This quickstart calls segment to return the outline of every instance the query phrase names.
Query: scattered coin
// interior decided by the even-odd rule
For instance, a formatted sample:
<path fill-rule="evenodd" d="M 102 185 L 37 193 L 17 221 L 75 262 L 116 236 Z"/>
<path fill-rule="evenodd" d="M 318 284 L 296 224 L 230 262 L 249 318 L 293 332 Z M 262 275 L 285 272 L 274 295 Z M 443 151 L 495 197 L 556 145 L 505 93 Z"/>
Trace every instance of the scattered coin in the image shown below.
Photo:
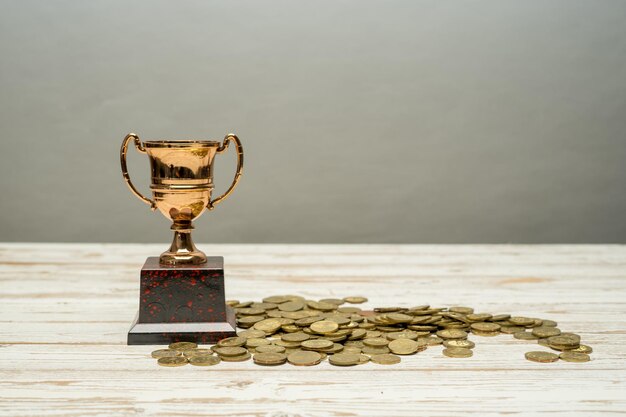
<path fill-rule="evenodd" d="M 464 358 L 471 357 L 473 354 L 472 350 L 467 348 L 459 347 L 449 347 L 444 349 L 443 349 L 442 353 L 446 356 L 454 358 Z"/>
<path fill-rule="evenodd" d="M 223 361 L 230 362 L 238 362 L 245 361 L 249 359 L 250 359 L 251 355 L 247 350 L 245 353 L 240 355 L 230 356 L 220 355 L 220 359 Z"/>
<path fill-rule="evenodd" d="M 532 351 L 525 354 L 526 359 L 531 361 L 543 363 L 556 362 L 559 358 L 559 356 L 555 354 L 550 352 L 540 351 Z"/>
<path fill-rule="evenodd" d="M 536 340 L 539 338 L 530 332 L 525 331 L 521 331 L 519 332 L 515 333 L 514 332 L 513 337 L 520 340 Z"/>
<path fill-rule="evenodd" d="M 388 364 L 399 363 L 401 355 L 410 355 L 436 345 L 444 344 L 443 355 L 453 357 L 471 357 L 475 343 L 467 339 L 469 332 L 481 336 L 494 336 L 500 334 L 513 334 L 515 339 L 534 341 L 559 352 L 527 352 L 526 357 L 530 360 L 551 362 L 560 356 L 563 361 L 588 362 L 592 348 L 582 344 L 580 336 L 570 332 L 562 332 L 553 320 L 504 314 L 475 313 L 473 307 L 461 306 L 445 308 L 422 305 L 411 307 L 379 307 L 367 312 L 355 306 L 341 306 L 346 303 L 359 304 L 367 301 L 366 297 L 356 296 L 312 300 L 296 295 L 277 295 L 264 298 L 261 302 L 229 300 L 228 304 L 235 311 L 237 327 L 242 330 L 236 336 L 220 340 L 215 346 L 202 348 L 190 341 L 172 343 L 168 349 L 157 349 L 150 354 L 163 366 L 181 366 L 187 363 L 198 366 L 211 366 L 223 361 L 229 362 L 246 361 L 252 357 L 255 364 L 269 366 L 282 364 L 286 362 L 301 366 L 317 365 L 328 356 L 329 362 L 336 366 L 349 366 L 369 362 Z"/>
<path fill-rule="evenodd" d="M 390 343 L 388 339 L 380 337 L 378 338 L 367 338 L 363 340 L 363 342 L 366 346 L 375 347 L 382 347 L 386 346 Z"/>
<path fill-rule="evenodd" d="M 316 365 L 320 363 L 322 359 L 322 355 L 319 353 L 314 351 L 296 350 L 288 355 L 287 359 L 292 365 L 299 366 L 312 366 Z"/>
<path fill-rule="evenodd" d="M 323 339 L 315 339 L 311 340 L 307 340 L 301 343 L 301 347 L 304 349 L 311 350 L 325 350 L 333 347 L 333 342 Z"/>
<path fill-rule="evenodd" d="M 464 348 L 471 349 L 475 347 L 475 343 L 471 341 L 464 339 L 453 339 L 449 340 L 444 340 L 442 344 L 446 347 L 459 347 Z"/>
<path fill-rule="evenodd" d="M 455 329 L 443 329 L 445 330 L 441 330 L 436 333 L 439 338 L 446 339 L 463 339 L 467 338 L 468 335 L 466 331 Z"/>
<path fill-rule="evenodd" d="M 338 353 L 330 356 L 329 359 L 329 363 L 336 366 L 350 366 L 359 364 L 360 360 L 360 354 L 344 353 Z"/>
<path fill-rule="evenodd" d="M 174 342 L 176 343 L 172 343 L 169 345 L 169 349 L 176 350 L 181 352 L 187 350 L 197 348 L 197 344 L 192 342 Z"/>
<path fill-rule="evenodd" d="M 409 339 L 397 339 L 389 342 L 388 347 L 391 353 L 399 355 L 408 355 L 416 353 L 421 347 L 425 347 L 426 343 L 422 341 L 421 344 L 416 341 Z"/>
<path fill-rule="evenodd" d="M 310 325 L 310 329 L 316 333 L 322 334 L 326 334 L 335 332 L 339 328 L 339 324 L 333 321 L 327 320 L 323 320 L 321 321 L 317 321 Z"/>
<path fill-rule="evenodd" d="M 351 297 L 347 297 L 343 298 L 343 302 L 344 301 L 351 304 L 359 304 L 367 302 L 368 300 L 367 298 L 358 296 L 349 296 Z"/>
<path fill-rule="evenodd" d="M 532 330 L 532 334 L 540 338 L 547 338 L 560 335 L 561 333 L 560 329 L 559 329 L 555 327 L 551 327 L 539 326 L 541 327 L 537 327 Z"/>
<path fill-rule="evenodd" d="M 217 347 L 213 349 L 213 351 L 222 357 L 225 357 L 230 356 L 228 357 L 244 355 L 247 351 L 245 348 L 241 347 Z"/>
<path fill-rule="evenodd" d="M 157 358 L 168 357 L 173 357 L 180 356 L 181 352 L 176 350 L 168 349 L 160 349 L 152 352 L 151 355 L 154 358 L 159 359 Z"/>
<path fill-rule="evenodd" d="M 253 361 L 257 364 L 261 365 L 270 366 L 281 365 L 287 361 L 287 357 L 284 353 L 268 352 L 266 353 L 256 353 L 253 357 Z"/>
<path fill-rule="evenodd" d="M 195 355 L 188 359 L 189 364 L 197 366 L 210 366 L 218 364 L 221 360 L 220 361 L 220 357 L 213 355 Z"/>
<path fill-rule="evenodd" d="M 588 354 L 580 352 L 570 351 L 564 351 L 566 352 L 562 352 L 559 356 L 560 359 L 569 362 L 587 362 L 590 360 L 590 356 Z"/>
<path fill-rule="evenodd" d="M 593 352 L 593 350 L 590 346 L 581 344 L 578 346 L 580 347 L 570 350 L 570 352 L 577 352 L 582 353 L 589 354 Z"/>
<path fill-rule="evenodd" d="M 181 356 L 176 356 L 172 357 L 162 357 L 157 360 L 158 364 L 162 366 L 169 367 L 176 367 L 185 365 L 189 362 L 188 361 L 185 357 Z"/>
<path fill-rule="evenodd" d="M 212 355 L 213 353 L 212 349 L 200 348 L 194 348 L 196 349 L 192 349 L 184 351 L 183 354 L 185 357 L 189 358 L 193 356 L 204 355 Z"/>
<path fill-rule="evenodd" d="M 372 355 L 370 358 L 371 362 L 373 362 L 377 364 L 386 365 L 391 365 L 396 364 L 401 362 L 401 358 L 398 356 L 391 354 L 378 354 L 376 355 Z"/>
<path fill-rule="evenodd" d="M 247 339 L 244 337 L 231 337 L 220 340 L 217 345 L 221 347 L 235 347 L 242 346 L 245 344 Z"/>

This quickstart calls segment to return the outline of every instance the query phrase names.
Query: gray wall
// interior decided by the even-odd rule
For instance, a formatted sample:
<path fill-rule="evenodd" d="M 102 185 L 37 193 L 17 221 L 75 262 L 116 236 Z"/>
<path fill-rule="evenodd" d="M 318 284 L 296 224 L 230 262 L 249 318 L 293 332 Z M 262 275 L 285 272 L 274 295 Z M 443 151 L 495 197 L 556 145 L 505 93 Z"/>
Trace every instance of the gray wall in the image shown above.
<path fill-rule="evenodd" d="M 207 242 L 626 242 L 626 1 L 336 1 L 38 1 L 3 1 L 0 16 L 0 241 L 167 242 L 170 238 L 169 223 L 130 195 L 120 176 L 118 153 L 123 135 L 134 130 L 143 138 L 215 138 L 234 130 L 244 142 L 247 166 L 240 186 L 229 200 L 197 221 L 196 241 Z M 232 153 L 218 157 L 216 179 L 220 191 L 230 182 L 235 161 Z M 144 188 L 148 183 L 147 158 L 134 153 L 130 159 L 132 174 Z"/>

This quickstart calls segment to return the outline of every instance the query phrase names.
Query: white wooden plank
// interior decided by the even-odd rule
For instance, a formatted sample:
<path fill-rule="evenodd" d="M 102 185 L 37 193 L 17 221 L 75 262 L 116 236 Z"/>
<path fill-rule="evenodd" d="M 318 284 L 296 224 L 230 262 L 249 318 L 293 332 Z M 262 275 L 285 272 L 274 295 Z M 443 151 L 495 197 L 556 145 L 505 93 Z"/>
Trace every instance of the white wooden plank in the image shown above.
<path fill-rule="evenodd" d="M 227 266 L 227 297 L 248 300 L 278 293 L 297 293 L 312 298 L 365 294 L 371 300 L 365 307 L 394 304 L 471 305 L 482 311 L 505 312 L 559 320 L 561 329 L 578 332 L 594 348 L 593 361 L 585 364 L 537 364 L 523 360 L 523 353 L 538 346 L 502 335 L 495 338 L 476 338 L 475 357 L 455 360 L 443 357 L 438 346 L 391 367 L 373 365 L 339 370 L 326 363 L 314 368 L 279 367 L 266 369 L 249 363 L 223 363 L 213 368 L 159 368 L 149 356 L 152 346 L 124 346 L 125 334 L 137 308 L 138 272 L 145 257 L 163 251 L 164 245 L 68 244 L 0 244 L 0 414 L 9 416 L 142 415 L 256 415 L 260 416 L 383 415 L 411 416 L 418 414 L 442 416 L 462 414 L 484 416 L 508 414 L 576 415 L 587 416 L 626 413 L 626 353 L 626 247 L 618 245 L 248 245 L 201 245 L 203 251 L 225 255 Z"/>

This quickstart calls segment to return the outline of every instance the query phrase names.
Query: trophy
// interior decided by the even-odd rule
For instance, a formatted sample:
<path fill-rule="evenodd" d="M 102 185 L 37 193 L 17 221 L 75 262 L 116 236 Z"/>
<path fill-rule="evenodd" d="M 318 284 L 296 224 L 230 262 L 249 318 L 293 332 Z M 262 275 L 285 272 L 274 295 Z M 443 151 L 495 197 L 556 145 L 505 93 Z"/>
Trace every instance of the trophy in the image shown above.
<path fill-rule="evenodd" d="M 133 194 L 172 221 L 173 239 L 170 248 L 158 257 L 148 257 L 140 273 L 140 298 L 138 314 L 128 334 L 128 344 L 165 344 L 177 341 L 192 341 L 200 343 L 214 343 L 223 338 L 237 335 L 233 310 L 225 304 L 223 256 L 207 256 L 195 247 L 191 235 L 193 220 L 199 217 L 206 209 L 211 210 L 231 194 L 241 177 L 243 166 L 243 151 L 241 143 L 236 135 L 228 134 L 222 142 L 197 140 L 183 140 L 179 141 L 159 140 L 142 142 L 136 134 L 130 133 L 123 140 L 120 152 L 121 166 L 124 179 Z M 237 170 L 232 183 L 225 193 L 212 200 L 214 157 L 227 150 L 231 141 L 235 144 L 237 155 Z M 152 199 L 140 193 L 133 184 L 127 171 L 126 156 L 131 140 L 138 152 L 147 154 L 150 161 Z"/>

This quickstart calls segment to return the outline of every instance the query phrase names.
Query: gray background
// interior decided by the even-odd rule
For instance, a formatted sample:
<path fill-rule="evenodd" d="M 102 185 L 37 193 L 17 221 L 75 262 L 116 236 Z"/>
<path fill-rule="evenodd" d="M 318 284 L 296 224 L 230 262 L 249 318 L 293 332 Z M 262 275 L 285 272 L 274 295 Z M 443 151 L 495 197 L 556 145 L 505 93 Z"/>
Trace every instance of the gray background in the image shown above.
<path fill-rule="evenodd" d="M 133 130 L 143 138 L 222 138 L 229 130 L 237 133 L 245 144 L 246 164 L 243 180 L 231 198 L 197 221 L 196 241 L 209 242 L 626 242 L 626 1 L 596 1 L 296 1 L 19 1 L 3 2 L 0 15 L 0 241 L 165 242 L 170 240 L 169 222 L 133 197 L 122 181 L 117 153 L 124 134 Z M 216 181 L 220 192 L 230 183 L 235 162 L 232 151 L 217 158 Z M 134 179 L 146 190 L 149 175 L 147 157 L 133 153 L 129 161 Z"/>

